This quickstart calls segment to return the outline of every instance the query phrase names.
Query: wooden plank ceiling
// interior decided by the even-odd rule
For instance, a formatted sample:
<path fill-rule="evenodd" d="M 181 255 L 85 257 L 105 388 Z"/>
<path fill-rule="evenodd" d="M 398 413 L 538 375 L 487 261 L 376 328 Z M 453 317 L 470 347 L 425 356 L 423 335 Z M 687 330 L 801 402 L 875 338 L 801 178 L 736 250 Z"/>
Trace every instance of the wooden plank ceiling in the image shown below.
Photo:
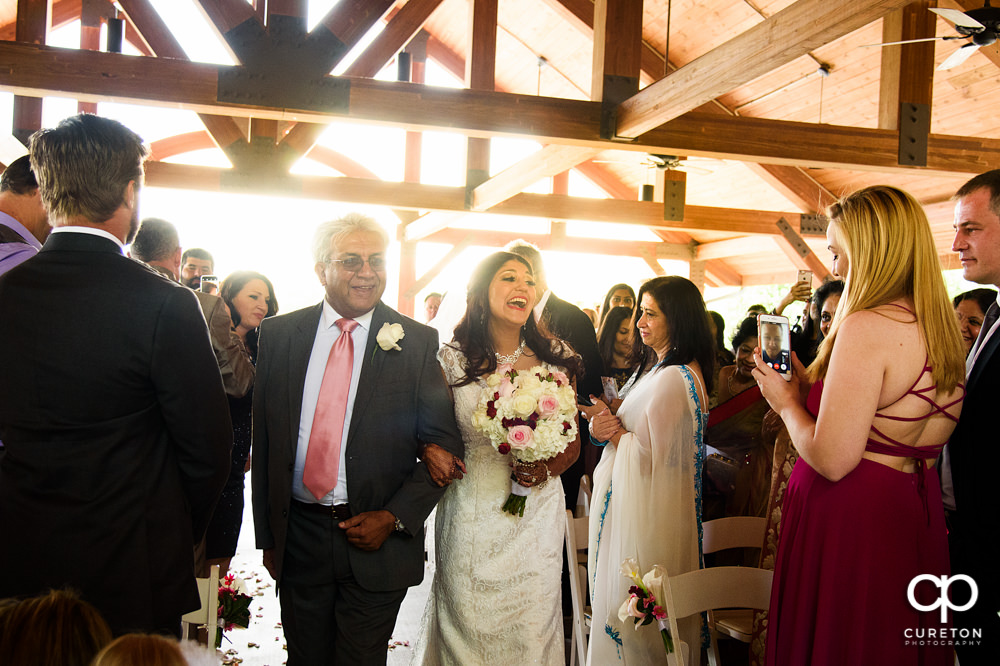
<path fill-rule="evenodd" d="M 559 220 L 578 219 L 638 224 L 652 228 L 664 243 L 633 246 L 643 257 L 682 258 L 702 263 L 708 285 L 785 283 L 795 268 L 823 269 L 825 239 L 806 235 L 807 255 L 778 229 L 779 218 L 799 232 L 802 216 L 820 212 L 837 196 L 869 184 L 886 183 L 906 188 L 926 204 L 944 264 L 950 268 L 951 193 L 971 175 L 1000 165 L 1000 53 L 995 45 L 984 47 L 961 66 L 941 73 L 932 69 L 964 42 L 944 41 L 884 49 L 864 47 L 881 41 L 955 34 L 952 24 L 927 12 L 933 5 L 968 11 L 982 0 L 612 0 L 339 0 L 307 35 L 307 0 L 195 0 L 239 66 L 192 64 L 156 12 L 153 0 L 52 0 L 47 27 L 117 15 L 127 20 L 126 37 L 147 58 L 52 49 L 22 36 L 45 34 L 38 10 L 47 0 L 0 0 L 0 90 L 16 93 L 14 136 L 40 116 L 31 98 L 58 93 L 89 102 L 111 99 L 195 110 L 206 130 L 155 142 L 147 182 L 175 187 L 272 191 L 393 206 L 401 218 L 400 239 L 460 243 L 503 240 L 503 233 L 449 228 L 466 211 L 552 218 L 554 245 L 592 252 L 594 244 L 567 240 Z M 318 142 L 327 123 L 349 121 L 407 127 L 411 151 L 420 145 L 416 129 L 460 131 L 470 137 L 467 187 L 422 186 L 411 162 L 405 183 L 382 182 L 356 162 Z M 929 133 L 915 132 L 927 141 L 926 166 L 899 163 L 898 103 L 930 104 Z M 680 156 L 686 206 L 673 218 L 662 203 L 636 201 L 643 184 L 662 184 L 666 172 L 650 154 Z M 489 173 L 489 138 L 496 136 L 533 137 L 545 147 L 501 173 Z M 564 179 L 556 178 L 552 195 L 524 194 L 523 189 L 572 167 L 609 194 L 606 201 L 566 196 Z M 213 147 L 223 150 L 235 168 L 223 170 L 161 162 L 182 152 Z M 371 79 L 405 47 L 414 60 L 411 84 Z M 425 56 L 467 83 L 463 91 L 421 85 Z M 289 167 L 304 155 L 344 174 L 344 178 L 289 177 Z M 326 76 L 374 25 L 386 28 L 339 77 Z M 628 253 L 628 244 L 608 244 L 615 254 Z"/>

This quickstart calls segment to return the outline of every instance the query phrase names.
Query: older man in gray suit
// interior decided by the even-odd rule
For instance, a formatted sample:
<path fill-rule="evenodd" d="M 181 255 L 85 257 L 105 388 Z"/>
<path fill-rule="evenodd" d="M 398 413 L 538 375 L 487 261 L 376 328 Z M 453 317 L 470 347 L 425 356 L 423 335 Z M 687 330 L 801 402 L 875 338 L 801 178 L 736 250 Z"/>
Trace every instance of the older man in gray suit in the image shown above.
<path fill-rule="evenodd" d="M 387 234 L 373 219 L 354 214 L 322 225 L 316 236 L 314 269 L 327 293 L 322 303 L 262 323 L 254 399 L 253 501 L 257 546 L 263 550 L 264 563 L 278 584 L 290 665 L 385 663 L 388 643 L 405 590 L 423 579 L 423 522 L 444 491 L 417 457 L 435 454 L 460 457 L 464 452 L 444 378 L 436 359 L 437 332 L 397 313 L 380 301 L 385 286 Z"/>

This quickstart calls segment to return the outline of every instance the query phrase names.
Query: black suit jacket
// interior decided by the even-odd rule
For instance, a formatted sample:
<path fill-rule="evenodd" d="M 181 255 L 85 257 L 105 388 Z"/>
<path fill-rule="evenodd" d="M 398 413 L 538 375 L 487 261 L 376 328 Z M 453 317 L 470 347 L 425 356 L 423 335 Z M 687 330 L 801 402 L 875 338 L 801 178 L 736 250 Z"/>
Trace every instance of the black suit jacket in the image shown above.
<path fill-rule="evenodd" d="M 959 422 L 948 444 L 956 506 L 950 537 L 953 573 L 969 574 L 976 582 L 979 589 L 979 599 L 971 611 L 953 614 L 955 626 L 968 626 L 972 623 L 989 622 L 990 633 L 984 628 L 984 646 L 988 647 L 990 656 L 984 663 L 996 663 L 1000 656 L 1000 620 L 996 617 L 1000 607 L 1000 571 L 997 567 L 995 549 L 989 546 L 1000 532 L 1000 507 L 997 500 L 995 462 L 998 442 L 996 413 L 1000 394 L 1000 330 L 984 346 L 968 379 L 965 398 Z M 959 652 L 962 662 L 979 663 Z"/>
<path fill-rule="evenodd" d="M 579 396 L 586 398 L 593 394 L 599 396 L 603 393 L 601 377 L 604 373 L 603 361 L 599 352 L 595 330 L 589 317 L 579 308 L 559 298 L 551 292 L 543 310 L 543 323 L 551 334 L 568 342 L 582 358 L 582 376 L 577 378 L 577 391 Z"/>
<path fill-rule="evenodd" d="M 0 277 L 0 349 L 4 355 L 0 380 L 0 437 L 7 447 L 0 470 L 0 597 L 38 594 L 50 587 L 72 586 L 100 610 L 116 633 L 132 630 L 175 630 L 181 614 L 199 607 L 193 571 L 192 545 L 201 538 L 228 473 L 232 434 L 228 406 L 203 316 L 193 293 L 122 255 L 112 240 L 81 233 L 53 233 L 38 255 Z"/>
<path fill-rule="evenodd" d="M 460 457 L 465 451 L 455 420 L 454 410 L 436 354 L 438 347 L 437 331 L 403 316 L 379 301 L 373 314 L 345 451 L 349 503 L 354 514 L 385 508 L 399 518 L 409 533 L 393 533 L 376 552 L 350 548 L 351 567 L 358 584 L 373 591 L 399 590 L 419 583 L 423 577 L 423 523 L 445 490 L 433 483 L 425 465 L 416 459 L 420 443 L 432 442 Z M 293 476 L 305 376 L 322 310 L 322 303 L 292 313 L 264 320 L 261 327 L 253 405 L 253 503 L 257 548 L 273 549 L 280 582 L 287 532 Z M 386 351 L 376 346 L 376 334 L 385 323 L 401 323 L 405 336 L 398 343 L 402 351 Z"/>

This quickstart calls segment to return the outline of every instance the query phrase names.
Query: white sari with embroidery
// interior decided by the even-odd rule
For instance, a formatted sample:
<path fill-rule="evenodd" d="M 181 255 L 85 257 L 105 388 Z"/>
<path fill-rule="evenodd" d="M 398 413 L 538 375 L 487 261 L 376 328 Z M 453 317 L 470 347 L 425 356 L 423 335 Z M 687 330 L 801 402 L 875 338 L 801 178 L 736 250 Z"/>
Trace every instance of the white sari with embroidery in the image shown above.
<path fill-rule="evenodd" d="M 596 666 L 611 664 L 665 664 L 665 652 L 656 622 L 636 630 L 632 617 L 620 622 L 618 615 L 632 582 L 621 574 L 621 564 L 628 557 L 636 558 L 642 575 L 659 563 L 673 576 L 701 567 L 701 481 L 704 453 L 703 432 L 708 419 L 698 395 L 698 379 L 687 366 L 669 366 L 655 369 L 635 383 L 617 412 L 627 432 L 616 447 L 608 444 L 596 469 L 590 521 L 589 566 L 593 612 L 593 621 L 587 663 Z M 679 622 L 680 637 L 674 636 L 675 650 L 679 639 L 689 644 L 691 654 L 697 655 L 701 645 L 701 618 L 697 616 Z"/>

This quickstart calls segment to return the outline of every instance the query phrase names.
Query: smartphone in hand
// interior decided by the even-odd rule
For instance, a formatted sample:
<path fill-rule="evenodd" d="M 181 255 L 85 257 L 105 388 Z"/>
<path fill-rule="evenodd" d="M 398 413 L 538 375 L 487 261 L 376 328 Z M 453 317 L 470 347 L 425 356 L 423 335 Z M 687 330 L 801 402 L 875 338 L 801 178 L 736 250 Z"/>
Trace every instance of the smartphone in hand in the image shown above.
<path fill-rule="evenodd" d="M 786 381 L 791 381 L 791 355 L 789 322 L 787 317 L 776 315 L 758 314 L 758 343 L 763 361 L 769 366 L 782 375 Z"/>

